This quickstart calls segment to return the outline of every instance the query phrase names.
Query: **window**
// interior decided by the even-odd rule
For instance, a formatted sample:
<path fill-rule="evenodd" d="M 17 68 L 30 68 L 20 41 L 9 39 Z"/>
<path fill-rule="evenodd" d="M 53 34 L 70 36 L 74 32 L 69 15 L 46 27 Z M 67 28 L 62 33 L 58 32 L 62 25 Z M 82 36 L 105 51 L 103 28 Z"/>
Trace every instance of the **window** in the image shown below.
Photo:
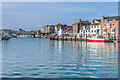
<path fill-rule="evenodd" d="M 87 30 L 86 31 L 87 33 Z"/>
<path fill-rule="evenodd" d="M 103 32 L 107 32 L 107 29 L 105 28 L 103 28 Z"/>
<path fill-rule="evenodd" d="M 99 28 L 99 26 L 96 27 Z"/>
<path fill-rule="evenodd" d="M 113 26 L 115 26 L 114 23 Z"/>
<path fill-rule="evenodd" d="M 96 26 L 93 27 L 96 28 Z"/>
<path fill-rule="evenodd" d="M 83 34 L 83 37 L 85 37 L 85 34 Z"/>
<path fill-rule="evenodd" d="M 93 32 L 93 30 L 90 31 Z"/>
<path fill-rule="evenodd" d="M 99 29 L 97 29 L 97 34 L 99 34 Z"/>
<path fill-rule="evenodd" d="M 104 24 L 104 27 L 106 27 L 106 24 Z"/>
<path fill-rule="evenodd" d="M 85 30 L 83 30 L 83 33 L 85 33 Z"/>
<path fill-rule="evenodd" d="M 110 23 L 108 23 L 107 26 L 107 28 L 110 28 Z"/>
<path fill-rule="evenodd" d="M 111 28 L 111 31 L 114 32 L 115 32 L 115 28 Z"/>
<path fill-rule="evenodd" d="M 93 31 L 96 32 L 96 30 Z"/>

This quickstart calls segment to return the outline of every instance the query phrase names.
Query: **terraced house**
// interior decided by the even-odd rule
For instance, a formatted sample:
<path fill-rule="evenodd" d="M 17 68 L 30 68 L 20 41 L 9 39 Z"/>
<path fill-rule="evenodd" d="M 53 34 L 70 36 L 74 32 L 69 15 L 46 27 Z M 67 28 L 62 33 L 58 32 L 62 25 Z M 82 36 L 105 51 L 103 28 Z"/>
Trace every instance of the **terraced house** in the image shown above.
<path fill-rule="evenodd" d="M 53 25 L 44 25 L 46 26 L 42 27 L 41 32 L 43 33 L 47 33 L 52 34 L 50 33 L 55 33 L 55 26 Z"/>
<path fill-rule="evenodd" d="M 91 24 L 81 27 L 79 33 L 81 37 L 90 37 L 94 38 L 101 35 L 101 23 L 100 25 L 101 21 L 100 19 L 93 19 L 91 23 Z"/>
<path fill-rule="evenodd" d="M 120 24 L 120 16 L 106 16 L 108 17 L 103 16 L 101 19 L 101 35 L 105 38 L 117 39 L 120 38 L 120 26 L 119 28 Z"/>
<path fill-rule="evenodd" d="M 89 25 L 90 24 L 89 21 L 82 21 L 80 18 L 80 20 L 76 22 L 72 25 L 73 27 L 72 26 L 73 30 L 73 34 L 76 35 L 79 33 L 81 27 L 86 26 L 84 25 Z"/>

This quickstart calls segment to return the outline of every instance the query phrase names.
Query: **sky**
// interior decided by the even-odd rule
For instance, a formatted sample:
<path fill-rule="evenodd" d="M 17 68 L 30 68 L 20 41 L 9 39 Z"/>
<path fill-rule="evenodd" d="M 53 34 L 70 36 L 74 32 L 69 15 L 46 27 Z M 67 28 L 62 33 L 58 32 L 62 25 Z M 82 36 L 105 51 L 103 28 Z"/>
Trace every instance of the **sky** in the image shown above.
<path fill-rule="evenodd" d="M 118 3 L 116 2 L 3 2 L 2 7 L 2 27 L 6 29 L 10 29 L 17 30 L 20 28 L 24 29 L 25 30 L 39 30 L 45 25 L 56 25 L 58 23 L 64 24 L 71 25 L 80 19 L 84 20 L 88 20 L 91 21 L 93 19 L 99 19 L 103 16 L 117 16 L 118 14 Z"/>

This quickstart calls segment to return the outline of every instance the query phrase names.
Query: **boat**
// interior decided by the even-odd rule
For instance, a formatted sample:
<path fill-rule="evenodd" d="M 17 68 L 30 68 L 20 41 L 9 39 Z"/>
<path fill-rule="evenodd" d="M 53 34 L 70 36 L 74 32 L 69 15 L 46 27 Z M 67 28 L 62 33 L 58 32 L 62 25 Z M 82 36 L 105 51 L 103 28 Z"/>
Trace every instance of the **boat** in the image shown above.
<path fill-rule="evenodd" d="M 90 42 L 110 42 L 110 39 L 105 39 L 98 37 L 94 38 L 87 38 L 87 41 Z"/>
<path fill-rule="evenodd" d="M 7 40 L 11 39 L 11 36 L 9 34 L 5 34 L 3 35 L 2 36 L 2 40 Z"/>
<path fill-rule="evenodd" d="M 0 32 L 0 40 L 2 40 L 2 34 Z"/>

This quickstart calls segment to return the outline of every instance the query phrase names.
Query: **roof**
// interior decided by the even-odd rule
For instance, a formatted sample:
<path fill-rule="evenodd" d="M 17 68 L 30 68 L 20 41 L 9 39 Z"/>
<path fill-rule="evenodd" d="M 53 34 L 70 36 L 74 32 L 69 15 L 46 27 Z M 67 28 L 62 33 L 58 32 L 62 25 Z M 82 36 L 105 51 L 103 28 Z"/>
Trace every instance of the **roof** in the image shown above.
<path fill-rule="evenodd" d="M 100 23 L 92 23 L 94 24 L 89 24 L 92 25 L 100 25 Z"/>
<path fill-rule="evenodd" d="M 106 16 L 108 17 L 104 17 L 104 19 L 110 20 L 117 19 L 115 20 L 120 20 L 120 16 Z"/>
<path fill-rule="evenodd" d="M 89 21 L 78 21 L 72 24 L 75 25 L 81 23 L 86 23 L 84 24 L 89 23 Z"/>
<path fill-rule="evenodd" d="M 99 22 L 101 22 L 101 19 L 93 19 Z"/>
<path fill-rule="evenodd" d="M 61 26 L 68 26 L 66 24 L 62 25 L 64 24 L 58 23 L 56 26 L 57 28 Z"/>

